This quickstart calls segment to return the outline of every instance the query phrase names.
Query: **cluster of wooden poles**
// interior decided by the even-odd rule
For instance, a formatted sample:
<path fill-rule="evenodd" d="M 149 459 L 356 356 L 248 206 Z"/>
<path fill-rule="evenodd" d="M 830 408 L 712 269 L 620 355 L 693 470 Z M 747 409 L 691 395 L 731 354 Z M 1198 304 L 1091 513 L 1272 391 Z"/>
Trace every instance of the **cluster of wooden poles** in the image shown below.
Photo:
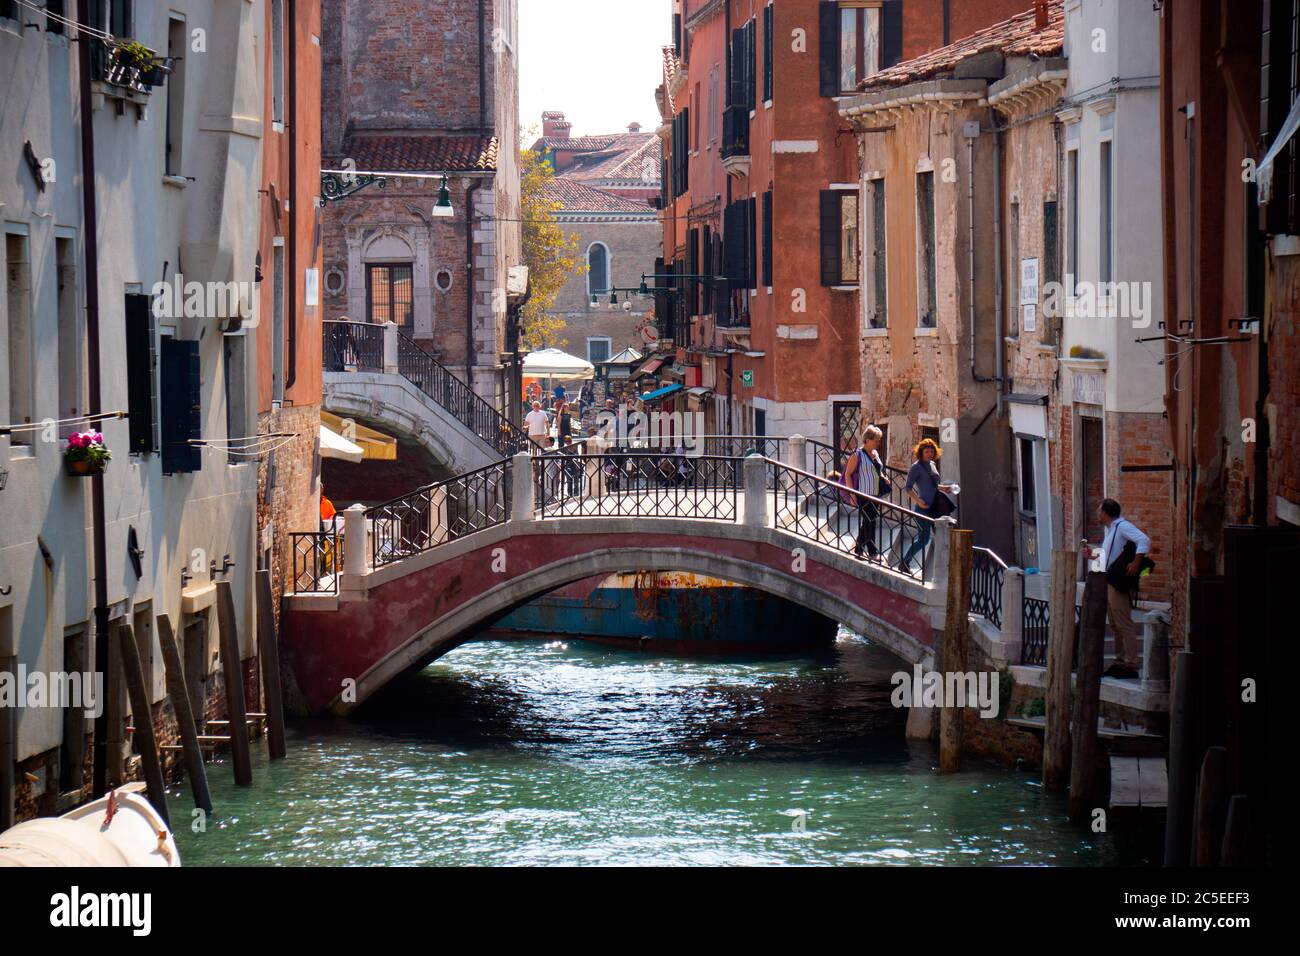
<path fill-rule="evenodd" d="M 265 719 L 270 759 L 282 759 L 286 754 L 283 699 L 272 600 L 271 571 L 256 571 L 257 648 L 266 708 L 265 714 L 247 712 L 237 623 L 230 582 L 216 581 L 216 604 L 227 713 L 227 721 L 207 721 L 212 724 L 224 723 L 229 732 L 220 735 L 198 734 L 199 715 L 195 715 L 175 631 L 167 614 L 156 617 L 168 696 L 177 722 L 186 773 L 196 807 L 210 814 L 213 809 L 207 778 L 203 747 L 229 744 L 235 783 L 242 786 L 252 785 L 252 772 L 248 726 L 257 720 Z M 151 717 L 152 711 L 137 644 L 130 623 L 122 622 L 116 626 L 120 660 L 135 724 L 136 748 L 141 756 L 149 801 L 164 819 L 168 820 L 162 763 Z"/>

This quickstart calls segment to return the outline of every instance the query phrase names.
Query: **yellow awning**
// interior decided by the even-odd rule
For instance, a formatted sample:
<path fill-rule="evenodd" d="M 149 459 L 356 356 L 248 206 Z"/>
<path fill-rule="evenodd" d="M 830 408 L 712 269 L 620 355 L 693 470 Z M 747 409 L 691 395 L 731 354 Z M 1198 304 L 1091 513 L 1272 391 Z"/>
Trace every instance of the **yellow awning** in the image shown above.
<path fill-rule="evenodd" d="M 322 410 L 321 415 L 322 424 L 341 435 L 361 448 L 364 460 L 376 460 L 393 461 L 397 460 L 397 440 L 378 431 L 350 420 L 346 423 L 341 417 Z"/>

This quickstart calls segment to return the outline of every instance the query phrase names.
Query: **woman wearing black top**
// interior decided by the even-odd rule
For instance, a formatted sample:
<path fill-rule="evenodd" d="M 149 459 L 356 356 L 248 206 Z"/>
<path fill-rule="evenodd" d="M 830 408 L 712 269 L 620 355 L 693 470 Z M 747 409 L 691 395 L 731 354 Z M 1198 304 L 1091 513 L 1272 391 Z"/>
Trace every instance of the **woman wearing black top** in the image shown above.
<path fill-rule="evenodd" d="M 941 482 L 935 461 L 942 455 L 939 446 L 932 439 L 926 438 L 916 445 L 915 460 L 908 473 L 904 489 L 913 502 L 913 511 L 931 518 L 941 516 L 935 507 L 940 504 L 939 497 L 950 488 L 951 484 Z M 905 573 L 910 573 L 910 562 L 913 556 L 924 550 L 930 539 L 932 521 L 918 521 L 918 533 L 902 560 L 899 569 Z"/>

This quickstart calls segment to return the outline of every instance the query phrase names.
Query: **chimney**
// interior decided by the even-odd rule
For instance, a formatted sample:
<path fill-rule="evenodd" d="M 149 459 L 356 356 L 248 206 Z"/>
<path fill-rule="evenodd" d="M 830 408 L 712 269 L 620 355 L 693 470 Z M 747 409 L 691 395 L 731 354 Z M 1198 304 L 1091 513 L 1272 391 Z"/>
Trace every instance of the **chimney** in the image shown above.
<path fill-rule="evenodd" d="M 629 133 L 638 133 L 642 130 L 642 125 L 638 122 L 634 121 L 628 125 L 627 129 Z"/>
<path fill-rule="evenodd" d="M 1036 30 L 1041 31 L 1047 27 L 1049 18 L 1049 4 L 1050 0 L 1035 0 L 1034 13 L 1035 11 L 1035 26 Z"/>
<path fill-rule="evenodd" d="M 570 132 L 572 124 L 566 121 L 564 112 L 556 111 L 547 111 L 542 114 L 543 124 L 543 130 L 542 134 L 544 138 L 566 140 L 570 138 Z"/>

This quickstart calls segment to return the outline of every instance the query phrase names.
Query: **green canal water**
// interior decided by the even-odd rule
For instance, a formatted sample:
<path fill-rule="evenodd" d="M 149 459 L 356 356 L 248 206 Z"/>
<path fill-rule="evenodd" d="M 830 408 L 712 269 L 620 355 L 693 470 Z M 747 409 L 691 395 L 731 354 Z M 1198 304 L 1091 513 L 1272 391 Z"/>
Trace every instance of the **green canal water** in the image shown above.
<path fill-rule="evenodd" d="M 184 865 L 617 865 L 782 864 L 1113 865 L 1137 862 L 1105 835 L 1095 836 L 1065 821 L 1063 799 L 1042 792 L 1032 775 L 969 762 L 961 775 L 938 776 L 934 748 L 904 741 L 904 714 L 889 704 L 890 675 L 902 666 L 887 652 L 844 632 L 834 646 L 814 656 L 734 659 L 669 659 L 575 642 L 484 642 L 467 644 L 384 694 L 354 720 L 298 722 L 290 726 L 289 758 L 271 765 L 263 754 L 255 762 L 255 786 L 237 789 L 224 762 L 209 767 L 216 813 L 201 834 L 187 826 L 192 809 L 181 789 L 172 794 L 172 815 Z"/>

